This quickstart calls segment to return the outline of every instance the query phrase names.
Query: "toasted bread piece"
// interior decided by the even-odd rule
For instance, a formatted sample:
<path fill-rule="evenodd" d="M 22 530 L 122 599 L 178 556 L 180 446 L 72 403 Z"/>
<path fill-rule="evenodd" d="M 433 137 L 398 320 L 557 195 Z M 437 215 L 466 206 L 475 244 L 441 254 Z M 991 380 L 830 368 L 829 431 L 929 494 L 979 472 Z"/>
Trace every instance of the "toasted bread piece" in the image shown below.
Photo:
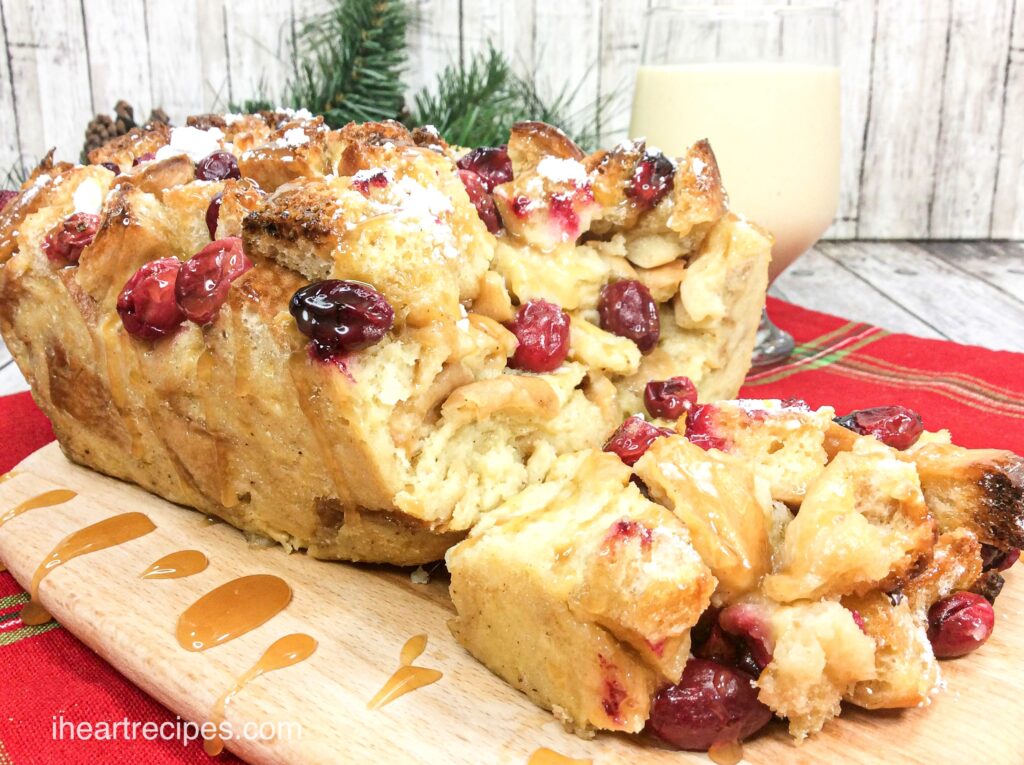
<path fill-rule="evenodd" d="M 745 399 L 715 403 L 706 414 L 716 435 L 728 443 L 728 451 L 750 461 L 758 475 L 770 484 L 772 499 L 798 506 L 812 484 L 825 468 L 827 456 L 824 446 L 825 433 L 832 423 L 834 410 L 827 406 L 813 412 L 801 402 L 789 403 L 772 400 Z"/>
<path fill-rule="evenodd" d="M 123 172 L 132 167 L 135 160 L 146 154 L 155 153 L 170 142 L 171 127 L 163 123 L 156 122 L 133 128 L 123 135 L 119 136 L 92 150 L 87 154 L 90 164 L 112 163 L 119 166 Z"/>
<path fill-rule="evenodd" d="M 780 602 L 863 593 L 876 588 L 891 588 L 906 578 L 915 564 L 929 552 L 935 540 L 935 523 L 925 504 L 914 466 L 898 458 L 894 451 L 876 442 L 866 440 L 858 444 L 853 451 L 839 454 L 810 486 L 797 515 L 787 527 L 779 571 L 766 578 L 763 589 L 768 596 Z"/>
<path fill-rule="evenodd" d="M 445 558 L 451 575 L 451 594 L 458 614 L 451 624 L 454 635 L 475 657 L 575 730 L 605 729 L 637 732 L 644 727 L 652 693 L 663 683 L 678 681 L 689 651 L 689 630 L 708 604 L 715 580 L 689 543 L 687 530 L 662 508 L 644 499 L 630 480 L 630 471 L 613 454 L 587 452 L 561 458 L 543 482 L 528 488 L 491 513 Z"/>
<path fill-rule="evenodd" d="M 715 595 L 716 604 L 729 602 L 755 589 L 769 569 L 768 519 L 770 500 L 764 485 L 757 483 L 753 474 L 739 459 L 715 450 L 705 451 L 681 436 L 656 439 L 633 469 L 647 487 L 652 498 L 672 511 L 690 530 L 694 546 L 720 583 Z"/>
<path fill-rule="evenodd" d="M 875 641 L 875 674 L 873 678 L 859 680 L 853 688 L 847 688 L 844 699 L 867 709 L 891 709 L 915 707 L 925 703 L 937 687 L 940 676 L 939 668 L 927 637 L 925 621 L 911 606 L 907 599 L 893 601 L 886 593 L 876 591 L 860 596 L 849 596 L 843 599 L 843 606 L 858 613 L 863 621 L 865 634 Z"/>
<path fill-rule="evenodd" d="M 842 699 L 856 684 L 873 679 L 875 675 L 875 642 L 861 631 L 850 612 L 835 601 L 825 600 L 811 603 L 803 602 L 773 608 L 770 621 L 774 650 L 772 660 L 764 669 L 758 680 L 759 699 L 779 715 L 788 719 L 790 733 L 799 740 L 819 731 L 827 721 L 840 713 Z"/>

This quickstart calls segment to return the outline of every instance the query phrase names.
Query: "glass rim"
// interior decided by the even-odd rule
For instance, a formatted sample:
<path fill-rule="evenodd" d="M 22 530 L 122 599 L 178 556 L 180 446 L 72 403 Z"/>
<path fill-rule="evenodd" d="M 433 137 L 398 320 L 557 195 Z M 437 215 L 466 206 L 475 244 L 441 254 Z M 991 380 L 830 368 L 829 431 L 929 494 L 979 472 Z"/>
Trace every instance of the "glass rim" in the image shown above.
<path fill-rule="evenodd" d="M 646 10 L 647 16 L 663 15 L 684 15 L 696 17 L 701 16 L 711 19 L 720 18 L 728 18 L 740 16 L 747 18 L 752 16 L 762 17 L 830 15 L 838 16 L 839 6 L 837 0 L 812 0 L 795 5 L 771 4 L 743 5 L 719 5 L 675 4 L 653 5 Z"/>

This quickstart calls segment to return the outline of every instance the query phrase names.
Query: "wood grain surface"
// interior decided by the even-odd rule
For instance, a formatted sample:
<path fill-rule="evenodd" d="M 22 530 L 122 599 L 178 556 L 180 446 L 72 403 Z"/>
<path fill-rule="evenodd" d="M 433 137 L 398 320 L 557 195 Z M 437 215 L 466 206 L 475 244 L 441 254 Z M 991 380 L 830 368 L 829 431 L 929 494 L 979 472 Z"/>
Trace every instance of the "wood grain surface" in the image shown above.
<path fill-rule="evenodd" d="M 30 456 L 0 488 L 0 508 L 6 508 L 46 490 L 69 487 L 79 495 L 66 504 L 27 512 L 0 528 L 0 557 L 23 586 L 49 551 L 68 533 L 116 514 L 130 511 L 147 513 L 158 530 L 124 545 L 75 558 L 43 580 L 40 599 L 59 621 L 136 684 L 186 720 L 206 721 L 217 698 L 276 640 L 295 631 L 311 634 L 320 644 L 312 659 L 254 680 L 228 707 L 227 717 L 238 729 L 245 721 L 300 723 L 303 735 L 267 741 L 233 741 L 228 747 L 252 763 L 329 763 L 522 764 L 541 745 L 574 757 L 592 759 L 595 764 L 707 762 L 704 756 L 668 751 L 640 738 L 605 733 L 588 742 L 565 733 L 551 717 L 487 671 L 452 640 L 446 625 L 453 612 L 443 580 L 413 585 L 407 571 L 315 561 L 303 555 L 248 546 L 240 533 L 223 524 L 208 525 L 201 515 L 67 462 L 55 444 Z M 851 707 L 821 734 L 796 748 L 779 724 L 745 747 L 746 761 L 754 765 L 823 763 L 933 765 L 940 762 L 1009 764 L 1024 761 L 1024 706 L 1011 701 L 1021 674 L 1017 661 L 1024 632 L 1024 595 L 1019 571 L 1011 571 L 997 607 L 998 628 L 987 644 L 968 658 L 943 664 L 945 685 L 928 708 L 872 714 Z M 201 653 L 182 650 L 173 637 L 178 616 L 201 595 L 234 577 L 267 573 L 279 575 L 291 585 L 295 596 L 286 610 L 249 634 Z M 443 671 L 442 680 L 373 712 L 366 705 L 395 669 L 403 642 L 417 633 L 427 633 L 430 643 L 416 664 Z M 156 559 L 185 547 L 203 551 L 211 561 L 207 570 L 185 579 L 143 580 L 139 575 Z"/>

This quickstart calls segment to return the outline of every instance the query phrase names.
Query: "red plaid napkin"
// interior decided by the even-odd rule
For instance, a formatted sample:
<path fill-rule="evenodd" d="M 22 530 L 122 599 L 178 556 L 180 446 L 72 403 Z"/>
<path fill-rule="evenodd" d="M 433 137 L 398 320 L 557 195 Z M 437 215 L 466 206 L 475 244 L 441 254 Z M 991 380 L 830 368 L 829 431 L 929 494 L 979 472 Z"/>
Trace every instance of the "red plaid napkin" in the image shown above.
<path fill-rule="evenodd" d="M 971 447 L 998 447 L 1024 453 L 1024 355 L 888 333 L 870 325 L 850 322 L 769 298 L 769 311 L 778 325 L 791 331 L 799 344 L 792 358 L 784 364 L 750 374 L 741 395 L 752 398 L 802 398 L 813 406 L 833 405 L 840 414 L 858 408 L 897 403 L 919 410 L 928 429 L 949 428 L 958 444 Z M 59 626 L 25 627 L 17 616 L 26 597 L 9 574 L 0 574 L 0 765 L 48 765 L 52 763 L 202 763 L 210 760 L 194 742 L 187 748 L 177 741 L 55 741 L 52 734 L 54 716 L 90 722 L 117 720 L 175 722 L 175 716 L 129 683 L 106 663 Z M 48 423 L 26 393 L 0 399 L 0 472 L 4 472 L 54 437 Z M 227 754 L 221 762 L 239 762 Z"/>

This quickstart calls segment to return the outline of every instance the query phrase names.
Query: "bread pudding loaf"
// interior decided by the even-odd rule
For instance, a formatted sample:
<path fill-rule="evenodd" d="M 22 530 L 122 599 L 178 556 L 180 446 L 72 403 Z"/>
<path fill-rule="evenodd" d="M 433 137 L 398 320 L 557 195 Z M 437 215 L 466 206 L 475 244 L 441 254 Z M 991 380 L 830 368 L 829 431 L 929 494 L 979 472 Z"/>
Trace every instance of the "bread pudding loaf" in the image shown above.
<path fill-rule="evenodd" d="M 675 162 L 635 141 L 587 156 L 559 130 L 541 123 L 516 124 L 506 146 L 465 151 L 448 145 L 436 132 L 387 122 L 331 128 L 306 112 L 196 116 L 185 127 L 146 126 L 91 152 L 85 167 L 45 160 L 0 214 L 0 331 L 69 458 L 317 557 L 413 564 L 438 559 L 486 513 L 548 474 L 559 455 L 599 446 L 626 413 L 637 410 L 647 379 L 688 375 L 710 399 L 734 395 L 747 369 L 765 289 L 770 237 L 729 210 L 711 150 L 704 142 Z"/>

